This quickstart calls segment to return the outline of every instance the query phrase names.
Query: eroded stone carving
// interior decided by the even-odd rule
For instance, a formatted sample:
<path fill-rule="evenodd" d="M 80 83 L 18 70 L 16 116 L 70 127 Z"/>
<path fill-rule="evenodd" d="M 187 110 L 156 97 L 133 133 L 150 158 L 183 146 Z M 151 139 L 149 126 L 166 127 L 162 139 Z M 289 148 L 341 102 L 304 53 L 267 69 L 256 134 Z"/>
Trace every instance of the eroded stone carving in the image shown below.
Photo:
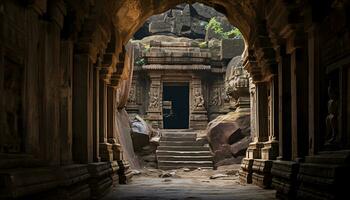
<path fill-rule="evenodd" d="M 159 94 L 158 89 L 154 88 L 149 92 L 150 97 L 149 108 L 150 109 L 155 109 L 159 108 Z"/>
<path fill-rule="evenodd" d="M 231 104 L 233 109 L 237 108 L 238 104 L 238 99 L 244 97 L 249 97 L 249 75 L 245 69 L 243 67 L 241 59 L 239 55 L 238 57 L 233 58 L 229 65 L 231 64 L 233 66 L 229 71 L 230 73 L 226 75 L 226 81 L 225 85 L 226 89 L 226 93 Z"/>
<path fill-rule="evenodd" d="M 133 85 L 130 90 L 128 101 L 128 103 L 133 104 L 137 103 L 136 102 L 136 85 Z"/>
<path fill-rule="evenodd" d="M 199 91 L 198 89 L 195 93 L 194 97 L 193 108 L 195 110 L 203 110 L 205 109 L 204 104 L 204 99 L 202 95 Z"/>
<path fill-rule="evenodd" d="M 336 89 L 335 89 L 332 81 L 330 81 L 328 87 L 328 94 L 329 98 L 328 105 L 328 114 L 326 118 L 326 135 L 325 146 L 331 146 L 335 145 L 340 142 L 339 141 L 338 121 L 338 106 L 337 93 Z"/>
<path fill-rule="evenodd" d="M 222 100 L 220 92 L 220 89 L 219 88 L 215 88 L 213 92 L 213 95 L 210 103 L 211 105 L 220 106 L 222 104 Z"/>

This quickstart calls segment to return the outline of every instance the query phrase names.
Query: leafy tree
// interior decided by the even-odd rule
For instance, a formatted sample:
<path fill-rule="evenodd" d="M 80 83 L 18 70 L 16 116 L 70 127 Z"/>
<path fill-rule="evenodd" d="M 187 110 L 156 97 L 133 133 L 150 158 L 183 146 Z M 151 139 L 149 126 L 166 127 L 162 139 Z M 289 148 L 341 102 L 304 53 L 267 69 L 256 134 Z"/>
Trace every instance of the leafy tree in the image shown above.
<path fill-rule="evenodd" d="M 223 29 L 222 24 L 218 21 L 217 21 L 215 17 L 212 17 L 209 22 L 206 26 L 206 30 L 208 30 L 210 29 L 214 31 L 214 33 L 218 34 L 221 38 L 225 39 L 237 37 L 241 37 L 241 32 L 236 28 L 235 27 L 229 31 L 225 32 Z"/>

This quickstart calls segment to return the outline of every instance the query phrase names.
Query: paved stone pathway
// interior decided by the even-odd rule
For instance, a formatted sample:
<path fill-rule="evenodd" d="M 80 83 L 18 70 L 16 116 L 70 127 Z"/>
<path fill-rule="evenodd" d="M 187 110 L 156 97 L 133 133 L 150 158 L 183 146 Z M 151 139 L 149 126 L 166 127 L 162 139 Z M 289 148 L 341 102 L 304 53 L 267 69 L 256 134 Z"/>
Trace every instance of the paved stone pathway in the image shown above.
<path fill-rule="evenodd" d="M 105 200 L 178 200 L 182 199 L 187 200 L 259 200 L 268 200 L 275 199 L 275 190 L 265 190 L 253 185 L 241 185 L 235 180 L 223 180 L 204 178 L 157 178 L 151 177 L 135 176 L 129 185 L 119 185 L 112 189 L 113 190 L 102 199 Z"/>

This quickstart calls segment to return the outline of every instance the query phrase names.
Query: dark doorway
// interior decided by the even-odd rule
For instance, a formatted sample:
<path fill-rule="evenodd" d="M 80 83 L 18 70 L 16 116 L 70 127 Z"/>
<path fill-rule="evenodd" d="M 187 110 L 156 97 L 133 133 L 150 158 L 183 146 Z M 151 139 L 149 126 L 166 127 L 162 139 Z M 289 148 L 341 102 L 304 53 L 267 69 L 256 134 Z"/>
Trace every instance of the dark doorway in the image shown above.
<path fill-rule="evenodd" d="M 189 83 L 163 83 L 163 121 L 165 129 L 187 129 L 189 126 Z"/>

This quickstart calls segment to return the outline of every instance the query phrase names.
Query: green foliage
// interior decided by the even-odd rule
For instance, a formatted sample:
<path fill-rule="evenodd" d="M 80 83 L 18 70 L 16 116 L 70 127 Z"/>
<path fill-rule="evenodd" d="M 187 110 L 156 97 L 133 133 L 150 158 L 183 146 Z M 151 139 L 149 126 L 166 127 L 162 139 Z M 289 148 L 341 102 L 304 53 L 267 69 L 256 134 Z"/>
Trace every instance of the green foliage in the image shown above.
<path fill-rule="evenodd" d="M 143 58 L 140 57 L 136 59 L 135 64 L 138 65 L 145 65 L 146 64 L 146 60 Z"/>
<path fill-rule="evenodd" d="M 208 47 L 207 42 L 201 42 L 200 44 L 199 42 L 199 47 L 202 48 L 207 48 Z"/>
<path fill-rule="evenodd" d="M 231 30 L 227 32 L 224 32 L 223 28 L 221 23 L 217 21 L 215 17 L 212 17 L 209 22 L 206 26 L 206 30 L 210 29 L 214 31 L 214 33 L 218 34 L 220 37 L 224 39 L 233 38 L 237 36 L 241 36 L 242 35 L 240 31 L 236 28 L 235 27 Z"/>

